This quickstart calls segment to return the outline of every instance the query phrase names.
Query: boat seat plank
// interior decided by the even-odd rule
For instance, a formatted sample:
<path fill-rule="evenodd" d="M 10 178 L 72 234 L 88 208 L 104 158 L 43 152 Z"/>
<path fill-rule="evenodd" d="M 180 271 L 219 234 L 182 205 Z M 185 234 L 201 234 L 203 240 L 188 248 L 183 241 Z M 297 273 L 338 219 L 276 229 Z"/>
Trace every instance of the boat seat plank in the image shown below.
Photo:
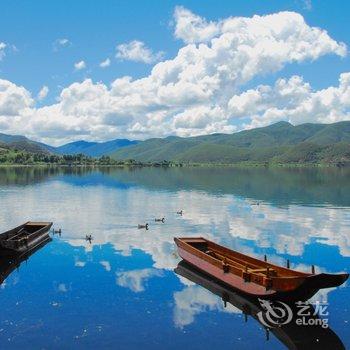
<path fill-rule="evenodd" d="M 27 236 L 28 234 L 28 232 L 24 230 L 22 230 L 15 235 L 9 238 L 9 240 L 13 240 L 12 241 L 16 240 L 21 239 L 21 236 Z"/>
<path fill-rule="evenodd" d="M 236 256 L 228 255 L 223 254 L 222 252 L 214 248 L 211 248 L 210 246 L 210 250 L 211 250 L 217 254 L 218 254 L 227 258 L 244 264 L 244 265 L 248 265 L 248 267 L 255 268 L 261 268 L 261 266 L 262 265 L 251 262 L 247 262 L 247 261 Z"/>
<path fill-rule="evenodd" d="M 226 260 L 227 264 L 240 269 L 246 273 L 251 275 L 251 273 L 266 276 L 267 274 L 267 268 L 262 268 L 254 269 L 249 267 L 249 264 L 244 264 L 244 265 L 232 259 L 220 254 L 216 252 L 210 252 L 216 255 L 212 257 L 217 258 L 222 261 Z M 269 268 L 269 274 L 276 278 L 277 275 L 277 271 L 272 268 Z"/>
<path fill-rule="evenodd" d="M 222 259 L 226 259 L 226 260 L 242 266 L 245 268 L 246 267 L 249 269 L 253 269 L 253 268 L 257 269 L 258 267 L 260 270 L 261 266 L 255 264 L 249 263 L 241 259 L 234 257 L 228 257 L 212 249 L 209 250 L 211 251 Z"/>
<path fill-rule="evenodd" d="M 267 268 L 262 268 L 260 269 L 250 269 L 250 272 L 255 272 L 253 273 L 260 272 L 266 272 L 267 270 Z M 273 268 L 269 268 L 269 272 L 274 273 L 272 272 L 276 272 Z"/>

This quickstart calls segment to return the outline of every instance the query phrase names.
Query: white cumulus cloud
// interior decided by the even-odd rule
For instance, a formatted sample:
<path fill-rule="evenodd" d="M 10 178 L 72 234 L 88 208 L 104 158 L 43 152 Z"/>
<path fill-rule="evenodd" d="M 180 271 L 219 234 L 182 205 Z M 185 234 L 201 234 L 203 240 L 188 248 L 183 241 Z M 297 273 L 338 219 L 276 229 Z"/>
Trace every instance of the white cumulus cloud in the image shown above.
<path fill-rule="evenodd" d="M 0 62 L 5 56 L 5 50 L 7 46 L 4 42 L 0 42 Z"/>
<path fill-rule="evenodd" d="M 74 68 L 77 70 L 81 70 L 86 68 L 86 64 L 84 60 L 80 60 L 82 61 L 77 62 L 74 64 Z"/>
<path fill-rule="evenodd" d="M 103 61 L 98 65 L 102 68 L 105 68 L 110 66 L 111 62 L 111 61 L 108 57 L 107 59 Z"/>
<path fill-rule="evenodd" d="M 313 9 L 312 8 L 312 1 L 310 0 L 303 0 L 304 9 L 309 10 Z"/>
<path fill-rule="evenodd" d="M 325 30 L 309 26 L 300 14 L 293 12 L 282 12 L 264 16 L 242 17 L 232 17 L 215 22 L 200 17 L 183 8 L 176 8 L 174 15 L 175 23 L 175 36 L 184 41 L 184 45 L 173 58 L 156 63 L 149 74 L 137 80 L 127 76 L 117 78 L 109 85 L 88 79 L 74 83 L 63 89 L 56 103 L 35 109 L 29 104 L 25 110 L 12 107 L 23 104 L 23 93 L 30 97 L 30 93 L 23 88 L 17 87 L 21 94 L 12 94 L 10 100 L 7 92 L 0 91 L 0 101 L 4 101 L 3 108 L 16 111 L 22 118 L 22 123 L 15 123 L 3 114 L 0 120 L 10 130 L 17 133 L 25 133 L 20 125 L 26 125 L 26 134 L 51 143 L 65 142 L 84 138 L 90 140 L 104 140 L 119 137 L 139 138 L 160 137 L 174 134 L 186 136 L 218 132 L 229 132 L 246 127 L 266 124 L 283 118 L 293 122 L 316 121 L 331 122 L 349 118 L 348 93 L 349 80 L 347 72 L 341 75 L 339 86 L 316 91 L 299 77 L 278 80 L 275 87 L 261 85 L 245 92 L 245 85 L 254 79 L 278 71 L 288 64 L 315 60 L 325 54 L 334 54 L 342 57 L 346 55 L 346 46 L 330 37 Z M 147 63 L 155 61 L 155 54 L 140 41 L 118 45 L 117 56 L 123 59 L 142 60 Z M 76 71 L 87 66 L 83 60 L 75 64 Z"/>
<path fill-rule="evenodd" d="M 189 10 L 181 6 L 177 6 L 174 11 L 175 29 L 175 37 L 182 40 L 187 43 L 205 42 L 209 40 L 220 33 L 220 24 L 216 22 L 208 22 L 203 18 L 199 16 L 194 14 Z"/>
<path fill-rule="evenodd" d="M 287 80 L 283 79 L 277 80 L 274 86 L 260 85 L 255 89 L 248 90 L 231 98 L 228 104 L 230 112 L 233 117 L 251 116 L 251 127 L 255 127 L 269 124 L 283 119 L 289 121 L 294 124 L 299 124 L 305 122 L 311 122 L 330 123 L 350 119 L 350 73 L 342 73 L 339 78 L 339 85 L 330 87 L 316 91 L 312 89 L 309 83 L 305 82 L 301 76 L 294 76 Z"/>
<path fill-rule="evenodd" d="M 60 49 L 72 46 L 72 42 L 69 39 L 65 38 L 59 38 L 54 41 L 52 45 L 53 47 L 53 51 L 59 51 Z"/>
<path fill-rule="evenodd" d="M 46 98 L 48 94 L 49 90 L 49 89 L 46 85 L 44 86 L 43 86 L 39 92 L 37 97 L 40 101 Z"/>
<path fill-rule="evenodd" d="M 0 118 L 5 117 L 11 117 L 24 115 L 27 110 L 33 105 L 33 100 L 30 93 L 24 87 L 15 85 L 9 81 L 0 79 Z"/>
<path fill-rule="evenodd" d="M 159 52 L 155 53 L 142 42 L 143 41 L 133 40 L 133 41 L 126 43 L 121 44 L 116 47 L 117 52 L 116 57 L 123 60 L 127 60 L 149 64 L 159 61 L 164 56 L 164 52 Z"/>

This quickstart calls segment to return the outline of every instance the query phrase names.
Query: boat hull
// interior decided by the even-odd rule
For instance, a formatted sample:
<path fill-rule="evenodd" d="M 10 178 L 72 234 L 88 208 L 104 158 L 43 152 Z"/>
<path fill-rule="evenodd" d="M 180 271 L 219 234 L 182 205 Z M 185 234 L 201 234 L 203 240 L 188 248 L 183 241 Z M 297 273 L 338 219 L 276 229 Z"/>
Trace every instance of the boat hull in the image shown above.
<path fill-rule="evenodd" d="M 242 278 L 231 273 L 225 273 L 222 268 L 215 266 L 203 259 L 191 253 L 180 247 L 178 247 L 178 252 L 180 257 L 185 261 L 191 265 L 203 271 L 228 285 L 229 286 L 239 290 L 249 295 L 266 299 L 269 299 L 273 297 L 276 291 L 271 290 L 267 290 L 263 287 L 253 283 L 249 283 L 245 282 Z"/>
<path fill-rule="evenodd" d="M 345 348 L 341 340 L 329 327 L 323 328 L 319 318 L 313 311 L 307 316 L 308 323 L 301 325 L 297 323 L 298 313 L 299 310 L 295 304 L 289 303 L 288 306 L 292 312 L 293 318 L 287 324 L 270 324 L 269 330 L 289 349 L 326 349 L 331 348 L 334 350 L 340 350 Z M 177 274 L 202 287 L 221 298 L 225 308 L 228 303 L 239 309 L 245 316 L 246 323 L 250 315 L 266 329 L 266 325 L 261 323 L 260 315 L 265 315 L 267 311 L 262 306 L 261 302 L 256 298 L 247 296 L 228 286 L 202 271 L 193 267 L 184 261 L 181 261 L 178 265 L 175 270 Z M 266 320 L 267 318 L 263 316 L 262 319 Z M 312 305 L 308 306 L 312 310 Z"/>
<path fill-rule="evenodd" d="M 18 253 L 23 253 L 32 249 L 49 239 L 49 231 L 52 226 L 52 222 L 38 223 L 32 222 L 28 222 L 13 229 L 0 234 L 0 247 L 1 249 Z M 26 229 L 29 231 L 31 232 L 27 232 Z M 21 233 L 21 231 L 24 232 L 26 233 Z"/>
<path fill-rule="evenodd" d="M 33 246 L 25 252 L 15 252 L 10 250 L 6 250 L 0 249 L 0 286 L 4 281 L 14 270 L 18 269 L 22 262 L 27 260 L 35 253 L 42 248 L 47 244 L 52 241 L 51 237 L 47 236 L 47 237 L 42 239 L 37 245 Z"/>
<path fill-rule="evenodd" d="M 295 301 L 305 301 L 312 297 L 319 289 L 339 286 L 347 280 L 349 274 L 319 274 L 315 275 L 311 274 L 303 273 L 296 271 L 294 276 L 283 279 L 281 277 L 276 285 L 285 289 L 269 288 L 265 286 L 251 281 L 247 281 L 239 274 L 224 270 L 221 264 L 213 263 L 213 259 L 207 256 L 203 251 L 197 250 L 190 246 L 180 239 L 175 238 L 175 243 L 177 244 L 179 256 L 189 264 L 220 281 L 230 287 L 250 296 L 268 300 L 282 300 L 290 302 Z M 212 243 L 201 238 L 193 239 L 198 241 L 201 240 Z M 222 247 L 223 251 L 228 251 L 227 248 Z M 279 268 L 282 271 L 287 269 Z M 273 268 L 275 265 L 269 264 Z M 292 269 L 287 272 L 291 273 Z M 251 259 L 247 255 L 247 259 Z M 263 264 L 267 262 L 260 262 Z"/>

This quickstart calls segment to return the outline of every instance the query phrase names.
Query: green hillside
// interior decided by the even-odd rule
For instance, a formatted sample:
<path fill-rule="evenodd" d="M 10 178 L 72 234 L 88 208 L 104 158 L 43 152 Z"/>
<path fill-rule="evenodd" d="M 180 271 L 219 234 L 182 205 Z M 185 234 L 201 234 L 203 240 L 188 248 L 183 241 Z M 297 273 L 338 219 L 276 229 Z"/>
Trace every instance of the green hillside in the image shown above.
<path fill-rule="evenodd" d="M 186 138 L 170 137 L 163 139 L 152 139 L 141 142 L 135 145 L 126 147 L 111 154 L 112 158 L 120 160 L 131 159 L 144 162 L 165 160 L 189 163 L 205 163 L 230 164 L 246 162 L 259 163 L 328 163 L 341 162 L 346 163 L 350 162 L 350 121 L 331 124 L 314 124 L 310 123 L 294 126 L 286 122 L 280 122 L 266 127 L 247 130 L 232 134 L 217 134 Z"/>
<path fill-rule="evenodd" d="M 44 154 L 55 153 L 55 148 L 45 144 L 39 142 L 33 141 L 29 139 L 24 136 L 18 135 L 9 135 L 0 133 L 0 143 L 4 145 L 4 144 L 10 147 L 10 148 L 28 152 L 33 153 L 42 153 Z"/>
<path fill-rule="evenodd" d="M 117 139 L 104 142 L 98 142 L 76 141 L 58 147 L 54 147 L 46 144 L 31 140 L 24 136 L 18 135 L 11 135 L 0 133 L 0 143 L 8 145 L 11 148 L 31 153 L 50 154 L 62 155 L 67 154 L 73 155 L 82 154 L 92 157 L 100 157 L 109 153 L 130 145 L 136 144 L 138 142 L 125 139 Z"/>

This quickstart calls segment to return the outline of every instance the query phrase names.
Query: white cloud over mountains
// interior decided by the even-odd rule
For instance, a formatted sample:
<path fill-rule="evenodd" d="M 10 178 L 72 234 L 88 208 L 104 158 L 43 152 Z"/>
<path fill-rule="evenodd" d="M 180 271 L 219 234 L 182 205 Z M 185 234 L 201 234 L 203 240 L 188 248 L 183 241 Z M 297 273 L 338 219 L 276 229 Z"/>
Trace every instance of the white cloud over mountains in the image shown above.
<path fill-rule="evenodd" d="M 334 54 L 342 57 L 346 55 L 346 44 L 336 42 L 324 30 L 307 25 L 301 15 L 293 12 L 282 12 L 266 16 L 232 17 L 216 22 L 210 22 L 179 6 L 174 12 L 175 28 L 174 36 L 185 43 L 174 58 L 160 62 L 154 65 L 149 75 L 137 80 L 127 76 L 116 79 L 110 86 L 87 79 L 73 84 L 63 89 L 57 103 L 37 109 L 28 103 L 31 112 L 23 114 L 23 108 L 17 108 L 19 118 L 29 126 L 26 135 L 56 144 L 80 138 L 100 140 L 118 137 L 142 138 L 174 134 L 185 136 L 217 132 L 231 132 L 239 128 L 266 124 L 283 119 L 298 123 L 309 121 L 331 122 L 349 118 L 349 83 L 348 74 L 341 74 L 339 86 L 318 91 L 314 91 L 301 77 L 293 77 L 288 80 L 280 79 L 271 87 L 262 85 L 244 92 L 244 86 L 253 79 L 280 70 L 287 64 L 314 60 L 326 54 Z M 117 57 L 150 63 L 155 61 L 154 53 L 141 42 L 136 41 L 117 46 Z M 23 133 L 18 124 L 0 113 L 0 124 L 5 132 Z M 14 107 L 17 103 L 12 94 L 11 103 Z M 18 105 L 24 104 L 19 100 Z"/>
<path fill-rule="evenodd" d="M 250 126 L 255 127 L 278 121 L 282 119 L 287 119 L 296 124 L 307 122 L 317 122 L 326 123 L 335 122 L 346 119 L 350 119 L 350 73 L 342 73 L 339 78 L 339 84 L 336 88 L 332 86 L 318 91 L 313 91 L 309 83 L 304 82 L 300 76 L 293 76 L 288 80 L 284 79 L 280 79 L 272 86 L 260 85 L 255 89 L 248 90 L 231 98 L 228 104 L 229 111 L 232 117 L 250 116 L 251 120 Z"/>

